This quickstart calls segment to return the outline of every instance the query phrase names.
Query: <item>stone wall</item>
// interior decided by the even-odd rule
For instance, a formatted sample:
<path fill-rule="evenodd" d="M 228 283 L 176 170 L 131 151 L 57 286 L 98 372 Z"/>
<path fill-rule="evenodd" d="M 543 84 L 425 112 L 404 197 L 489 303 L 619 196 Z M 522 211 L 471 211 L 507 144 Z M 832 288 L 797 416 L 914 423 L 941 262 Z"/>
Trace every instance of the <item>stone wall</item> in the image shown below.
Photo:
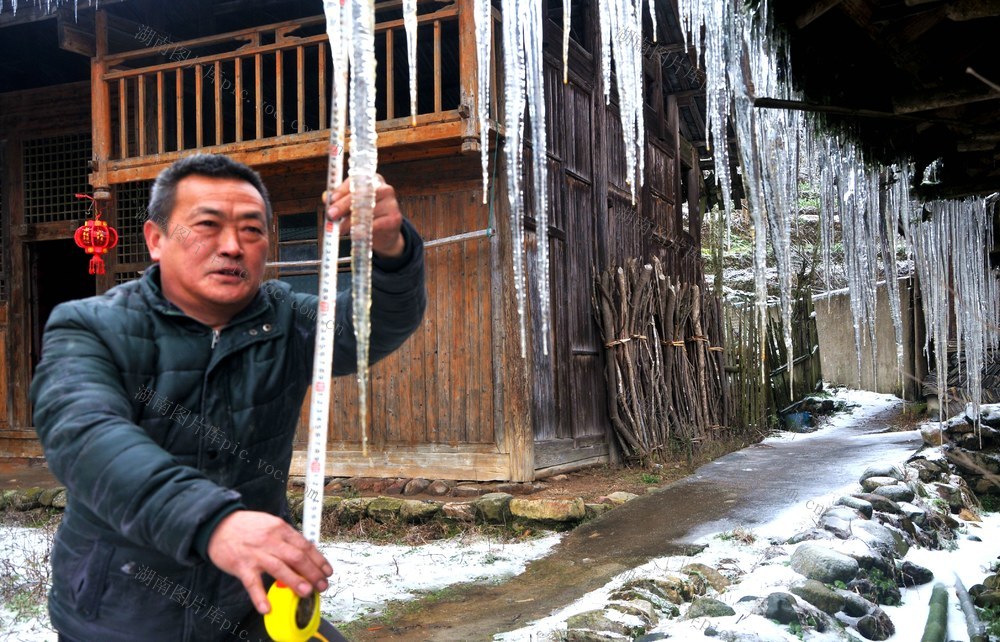
<path fill-rule="evenodd" d="M 903 372 L 901 377 L 897 365 L 897 343 L 890 310 L 887 287 L 883 284 L 879 286 L 876 316 L 876 359 L 873 366 L 873 354 L 867 332 L 862 333 L 862 366 L 859 374 L 850 296 L 846 290 L 816 297 L 814 301 L 824 380 L 830 384 L 891 394 L 913 401 L 921 399 L 918 384 L 927 368 L 919 348 L 915 351 L 915 321 L 912 303 L 912 280 L 899 280 L 903 331 Z M 916 319 L 916 338 L 922 337 L 922 319 Z"/>

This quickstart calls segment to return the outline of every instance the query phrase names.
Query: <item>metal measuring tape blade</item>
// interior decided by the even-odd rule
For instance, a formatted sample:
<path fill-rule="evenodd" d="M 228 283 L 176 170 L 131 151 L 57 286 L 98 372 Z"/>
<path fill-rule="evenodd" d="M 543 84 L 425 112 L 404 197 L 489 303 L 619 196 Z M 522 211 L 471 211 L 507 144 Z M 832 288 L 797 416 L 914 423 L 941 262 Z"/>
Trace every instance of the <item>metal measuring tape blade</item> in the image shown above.
<path fill-rule="evenodd" d="M 305 538 L 318 546 L 320 540 L 321 521 L 332 370 L 332 360 L 336 331 L 337 265 L 339 258 L 340 221 L 326 221 L 320 271 L 317 329 L 315 347 L 307 454 L 306 482 L 303 509 L 302 531 Z M 315 591 L 307 598 L 301 598 L 283 583 L 275 582 L 267 592 L 272 611 L 264 616 L 265 628 L 274 642 L 305 642 L 313 637 L 320 625 L 320 595 Z M 327 190 L 331 200 L 333 190 Z"/>

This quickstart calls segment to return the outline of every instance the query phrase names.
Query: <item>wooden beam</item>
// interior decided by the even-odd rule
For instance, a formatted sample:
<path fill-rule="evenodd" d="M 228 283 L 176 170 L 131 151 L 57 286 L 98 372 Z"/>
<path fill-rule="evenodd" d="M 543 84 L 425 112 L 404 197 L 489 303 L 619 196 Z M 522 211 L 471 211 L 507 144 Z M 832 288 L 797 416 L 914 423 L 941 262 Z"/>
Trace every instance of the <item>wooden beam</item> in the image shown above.
<path fill-rule="evenodd" d="M 22 223 L 11 227 L 12 232 L 18 237 L 21 242 L 46 241 L 72 238 L 77 228 L 83 225 L 85 218 L 75 220 L 28 224 Z"/>
<path fill-rule="evenodd" d="M 610 455 L 605 454 L 587 458 L 572 462 L 552 466 L 535 470 L 535 479 L 538 480 L 557 475 L 574 471 L 593 466 L 602 465 L 611 463 L 610 459 Z"/>
<path fill-rule="evenodd" d="M 454 112 L 444 112 L 453 114 L 450 121 L 421 125 L 415 128 L 408 126 L 408 118 L 396 119 L 407 124 L 406 128 L 386 129 L 379 125 L 378 143 L 380 158 L 399 160 L 405 158 L 437 157 L 449 153 L 454 153 L 462 138 L 463 124 Z M 208 146 L 198 151 L 229 155 L 241 162 L 251 165 L 265 165 L 312 158 L 325 158 L 329 151 L 329 129 L 242 142 Z M 179 151 L 112 161 L 107 174 L 110 184 L 153 179 L 164 168 L 179 158 L 191 154 L 194 150 Z"/>
<path fill-rule="evenodd" d="M 796 27 L 800 30 L 804 28 L 826 13 L 826 12 L 840 4 L 842 0 L 815 0 L 801 12 L 795 20 Z"/>
<path fill-rule="evenodd" d="M 909 114 L 987 101 L 1000 99 L 1000 92 L 995 91 L 985 92 L 979 91 L 975 92 L 965 91 L 946 91 L 933 94 L 925 94 L 906 97 L 893 98 L 894 114 Z"/>
<path fill-rule="evenodd" d="M 328 452 L 325 475 L 329 476 L 346 477 L 358 476 L 373 477 L 420 477 L 435 479 L 490 481 L 511 479 L 506 455 L 496 453 L 462 452 L 459 448 L 454 452 L 434 452 L 433 448 L 423 449 L 419 447 L 400 447 L 394 444 L 382 451 L 370 451 L 366 458 L 353 444 L 344 444 L 343 449 L 337 448 Z M 305 475 L 306 451 L 294 451 L 289 474 L 299 476 Z"/>
<path fill-rule="evenodd" d="M 988 18 L 994 18 L 1000 16 L 1000 0 L 954 0 L 945 4 L 945 12 L 948 18 L 953 21 L 967 21 Z"/>
<path fill-rule="evenodd" d="M 897 113 L 873 110 L 849 108 L 801 101 L 762 97 L 754 99 L 754 106 L 758 108 L 766 108 L 783 109 L 821 113 L 868 119 L 881 119 L 920 123 L 933 123 L 957 126 L 968 129 L 968 123 L 959 120 L 936 117 L 923 117 Z"/>
<path fill-rule="evenodd" d="M 66 14 L 60 13 L 57 22 L 58 41 L 60 49 L 92 58 L 96 56 L 96 39 L 94 34 L 84 28 L 77 22 L 67 18 Z"/>
<path fill-rule="evenodd" d="M 110 108 L 110 89 L 104 77 L 107 68 L 104 59 L 108 52 L 107 31 L 107 15 L 105 11 L 98 11 L 95 18 L 95 31 L 96 55 L 91 64 L 91 80 L 92 94 L 91 98 L 92 130 L 92 147 L 94 163 L 94 171 L 91 184 L 95 190 L 107 188 L 109 184 L 106 175 L 107 164 L 110 158 L 112 130 Z"/>
<path fill-rule="evenodd" d="M 479 152 L 481 147 L 477 100 L 480 82 L 489 84 L 490 78 L 478 79 L 479 70 L 478 66 L 477 47 L 475 39 L 475 13 L 473 0 L 460 0 L 459 11 L 459 66 L 460 100 L 464 112 L 462 116 L 465 124 L 463 139 L 463 152 Z"/>

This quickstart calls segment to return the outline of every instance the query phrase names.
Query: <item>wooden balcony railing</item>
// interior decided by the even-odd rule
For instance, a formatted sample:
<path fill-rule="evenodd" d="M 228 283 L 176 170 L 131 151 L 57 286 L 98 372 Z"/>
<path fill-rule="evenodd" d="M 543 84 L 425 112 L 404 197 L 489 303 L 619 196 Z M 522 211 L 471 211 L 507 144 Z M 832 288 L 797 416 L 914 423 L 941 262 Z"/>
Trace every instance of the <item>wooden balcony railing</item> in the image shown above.
<path fill-rule="evenodd" d="M 327 152 L 330 94 L 332 74 L 324 17 L 320 16 L 178 42 L 144 39 L 155 44 L 122 53 L 106 54 L 106 19 L 99 12 L 97 23 L 98 54 L 93 63 L 95 171 L 92 177 L 95 187 L 154 177 L 161 168 L 190 149 L 226 153 L 255 164 L 324 156 Z M 419 15 L 418 112 L 413 126 L 410 111 L 405 31 L 401 17 L 376 23 L 379 148 L 454 144 L 467 150 L 479 148 L 475 101 L 477 83 L 475 39 L 471 0 L 456 0 L 452 5 Z M 391 8 L 399 3 L 385 2 L 378 5 Z"/>

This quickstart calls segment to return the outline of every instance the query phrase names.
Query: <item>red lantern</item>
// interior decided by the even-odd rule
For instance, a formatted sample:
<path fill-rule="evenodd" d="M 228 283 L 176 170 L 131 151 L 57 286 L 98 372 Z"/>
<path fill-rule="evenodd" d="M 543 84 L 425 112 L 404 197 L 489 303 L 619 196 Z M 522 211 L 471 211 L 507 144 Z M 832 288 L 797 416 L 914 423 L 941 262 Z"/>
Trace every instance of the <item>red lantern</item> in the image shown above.
<path fill-rule="evenodd" d="M 89 265 L 89 274 L 105 274 L 105 267 L 102 256 L 117 245 L 118 239 L 118 232 L 101 219 L 100 207 L 96 207 L 98 202 L 94 197 L 84 194 L 76 194 L 76 198 L 87 198 L 94 202 L 94 220 L 89 220 L 76 230 L 74 237 L 75 243 L 87 253 L 93 255 Z"/>

